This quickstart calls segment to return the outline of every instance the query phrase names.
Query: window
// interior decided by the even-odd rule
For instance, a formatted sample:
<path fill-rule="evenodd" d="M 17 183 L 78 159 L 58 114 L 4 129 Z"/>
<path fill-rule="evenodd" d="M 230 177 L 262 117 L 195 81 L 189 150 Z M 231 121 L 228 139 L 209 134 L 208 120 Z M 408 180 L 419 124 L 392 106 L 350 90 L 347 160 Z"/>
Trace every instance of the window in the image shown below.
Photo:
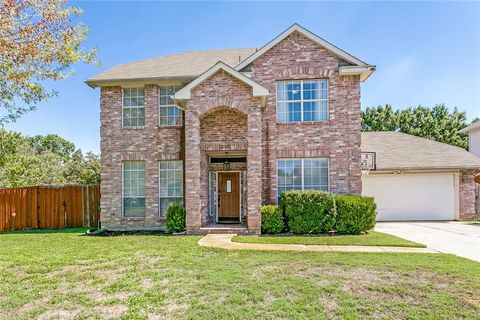
<path fill-rule="evenodd" d="M 182 161 L 160 161 L 159 170 L 159 213 L 160 217 L 165 217 L 168 208 L 172 203 L 177 202 L 183 203 L 183 165 Z"/>
<path fill-rule="evenodd" d="M 124 88 L 123 91 L 123 127 L 143 127 L 145 124 L 145 116 L 144 99 L 145 94 L 143 88 Z"/>
<path fill-rule="evenodd" d="M 277 122 L 305 122 L 324 121 L 328 119 L 328 84 L 327 80 L 300 80 L 298 81 L 283 81 L 277 82 Z"/>
<path fill-rule="evenodd" d="M 170 126 L 181 125 L 182 114 L 181 109 L 176 106 L 172 97 L 180 88 L 176 87 L 161 87 L 159 90 L 159 125 L 162 126 Z"/>
<path fill-rule="evenodd" d="M 328 169 L 328 159 L 322 158 L 306 158 L 304 159 L 281 159 L 277 160 L 277 183 L 278 197 L 283 191 L 292 190 L 304 190 L 311 189 L 328 191 L 328 179 L 329 174 Z"/>
<path fill-rule="evenodd" d="M 123 217 L 128 218 L 145 217 L 145 167 L 143 161 L 127 161 L 123 163 Z"/>

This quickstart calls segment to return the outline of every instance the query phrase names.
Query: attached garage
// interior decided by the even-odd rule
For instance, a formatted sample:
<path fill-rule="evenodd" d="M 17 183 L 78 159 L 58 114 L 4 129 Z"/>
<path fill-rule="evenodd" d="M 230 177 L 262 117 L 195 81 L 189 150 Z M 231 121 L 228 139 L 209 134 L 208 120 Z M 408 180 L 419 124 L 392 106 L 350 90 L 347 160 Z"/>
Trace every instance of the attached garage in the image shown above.
<path fill-rule="evenodd" d="M 381 221 L 420 220 L 454 220 L 456 212 L 455 194 L 458 193 L 458 185 L 455 184 L 456 174 L 451 174 L 433 173 L 429 174 L 394 174 L 378 175 L 374 174 L 362 177 L 363 195 L 375 197 L 379 214 L 376 220 Z"/>
<path fill-rule="evenodd" d="M 480 159 L 463 149 L 450 145 L 397 132 L 364 132 L 362 136 L 362 157 L 369 154 L 374 155 L 373 162 L 369 160 L 370 168 L 364 167 L 362 178 L 362 195 L 374 197 L 377 204 L 378 212 L 377 221 L 454 220 L 465 219 L 475 215 L 475 184 L 472 177 L 480 167 Z"/>

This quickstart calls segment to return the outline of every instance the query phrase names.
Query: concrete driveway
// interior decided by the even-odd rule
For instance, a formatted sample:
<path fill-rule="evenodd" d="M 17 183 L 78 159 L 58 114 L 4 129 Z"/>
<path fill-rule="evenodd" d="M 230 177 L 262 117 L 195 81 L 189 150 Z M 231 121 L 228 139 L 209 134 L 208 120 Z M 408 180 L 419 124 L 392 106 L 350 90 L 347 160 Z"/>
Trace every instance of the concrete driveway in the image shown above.
<path fill-rule="evenodd" d="M 472 225 L 460 222 L 377 222 L 375 229 L 377 231 L 390 234 L 416 242 L 424 244 L 429 248 L 436 250 L 443 253 L 449 253 L 480 262 L 480 224 Z"/>

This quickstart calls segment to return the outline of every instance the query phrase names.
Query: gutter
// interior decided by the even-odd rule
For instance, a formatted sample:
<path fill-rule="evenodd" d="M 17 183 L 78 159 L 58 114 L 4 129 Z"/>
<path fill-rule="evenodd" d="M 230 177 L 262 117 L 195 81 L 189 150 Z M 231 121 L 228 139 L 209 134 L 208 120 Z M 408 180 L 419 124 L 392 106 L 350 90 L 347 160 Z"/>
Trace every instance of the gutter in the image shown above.
<path fill-rule="evenodd" d="M 376 171 L 378 172 L 383 171 L 400 171 L 421 170 L 428 171 L 449 170 L 480 170 L 480 165 L 474 165 L 472 166 L 461 166 L 463 167 L 455 166 L 431 167 L 400 167 L 382 168 L 378 168 L 377 166 L 376 170 L 372 170 L 371 172 Z"/>
<path fill-rule="evenodd" d="M 360 79 L 362 83 L 363 82 L 367 80 L 376 69 L 376 65 L 369 65 L 365 66 L 343 66 L 339 67 L 339 72 L 340 76 L 360 75 Z"/>
<path fill-rule="evenodd" d="M 164 77 L 158 77 L 136 78 L 129 78 L 107 79 L 88 79 L 84 81 L 88 86 L 94 89 L 98 87 L 120 85 L 118 86 L 129 84 L 155 84 L 155 82 L 172 80 L 170 81 L 180 81 L 189 82 L 198 76 L 166 76 Z"/>

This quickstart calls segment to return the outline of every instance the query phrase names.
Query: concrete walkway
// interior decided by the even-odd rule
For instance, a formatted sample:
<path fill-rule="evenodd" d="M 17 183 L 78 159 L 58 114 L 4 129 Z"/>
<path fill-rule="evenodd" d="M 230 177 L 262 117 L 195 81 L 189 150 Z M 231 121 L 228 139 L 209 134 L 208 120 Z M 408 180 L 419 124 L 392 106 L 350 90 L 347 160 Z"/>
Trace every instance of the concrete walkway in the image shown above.
<path fill-rule="evenodd" d="M 412 241 L 426 245 L 427 247 L 443 253 L 449 253 L 480 262 L 480 225 L 471 225 L 460 222 L 377 222 L 375 229 L 377 231 L 390 234 Z"/>
<path fill-rule="evenodd" d="M 401 253 L 438 253 L 437 251 L 427 248 L 397 247 L 373 246 L 350 246 L 328 245 L 308 245 L 286 244 L 270 244 L 244 243 L 232 242 L 232 239 L 236 234 L 209 234 L 198 241 L 199 246 L 232 250 L 256 250 L 279 251 L 292 251 L 315 252 L 378 252 Z"/>

